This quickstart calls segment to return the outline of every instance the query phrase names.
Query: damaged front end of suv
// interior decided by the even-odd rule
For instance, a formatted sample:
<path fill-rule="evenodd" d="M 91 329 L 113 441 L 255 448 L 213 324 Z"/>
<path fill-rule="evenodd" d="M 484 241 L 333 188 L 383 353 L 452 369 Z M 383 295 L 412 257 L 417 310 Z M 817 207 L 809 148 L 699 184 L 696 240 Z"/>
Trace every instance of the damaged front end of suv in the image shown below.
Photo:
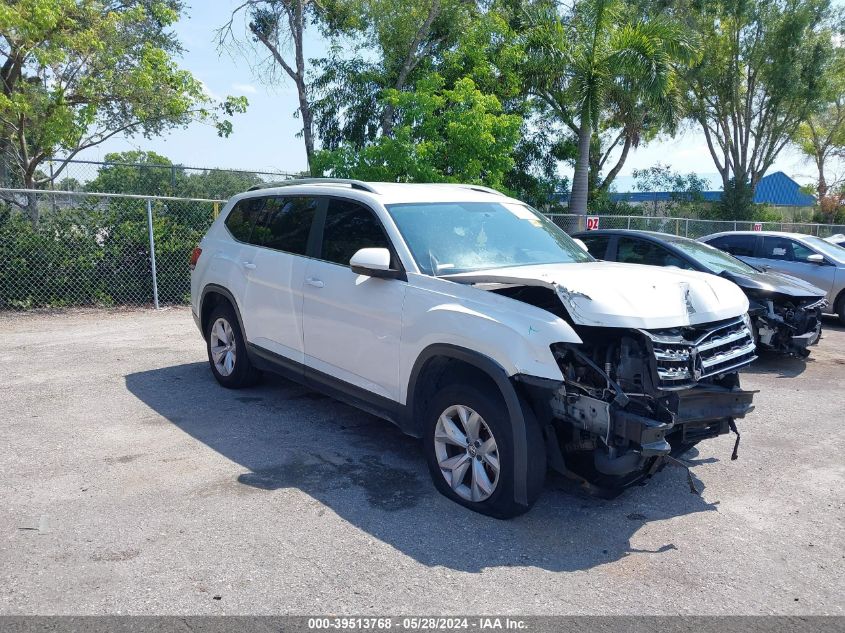
<path fill-rule="evenodd" d="M 526 270 L 518 275 L 456 275 L 453 279 L 544 309 L 569 324 L 580 341 L 551 343 L 550 348 L 563 380 L 539 379 L 525 375 L 516 377 L 544 428 L 549 467 L 581 482 L 595 492 L 609 497 L 658 471 L 702 440 L 733 432 L 737 435 L 732 459 L 736 459 L 739 437 L 735 421 L 752 411 L 754 392 L 740 389 L 738 370 L 755 360 L 756 345 L 744 295 L 734 284 L 710 275 L 654 268 L 649 280 L 636 265 L 610 263 L 578 264 L 576 277 L 561 266 L 530 279 Z"/>
<path fill-rule="evenodd" d="M 684 453 L 700 441 L 733 431 L 738 434 L 732 459 L 736 457 L 739 435 L 734 422 L 753 410 L 753 392 L 740 389 L 737 370 L 755 360 L 755 345 L 747 320 L 741 317 L 704 325 L 654 330 L 630 329 L 577 328 L 583 345 L 555 344 L 552 350 L 564 376 L 563 384 L 551 394 L 547 432 L 553 440 L 551 450 L 558 448 L 563 473 L 576 475 L 592 485 L 605 490 L 617 490 L 655 472 L 665 465 L 668 458 Z"/>

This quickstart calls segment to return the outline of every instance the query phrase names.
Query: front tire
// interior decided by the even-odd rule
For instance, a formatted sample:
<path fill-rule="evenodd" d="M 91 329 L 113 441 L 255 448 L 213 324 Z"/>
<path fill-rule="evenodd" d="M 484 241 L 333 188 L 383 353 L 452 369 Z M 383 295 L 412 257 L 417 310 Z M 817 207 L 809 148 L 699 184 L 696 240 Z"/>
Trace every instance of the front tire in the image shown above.
<path fill-rule="evenodd" d="M 546 468 L 545 449 L 538 423 L 528 407 L 523 406 L 528 457 L 524 472 L 518 475 L 525 478 L 527 487 L 527 504 L 516 502 L 514 490 L 515 473 L 513 431 L 505 403 L 499 393 L 489 394 L 490 389 L 472 384 L 455 384 L 444 387 L 433 399 L 426 415 L 424 442 L 426 459 L 433 482 L 440 493 L 454 501 L 476 512 L 502 519 L 518 516 L 531 508 L 542 490 Z"/>
<path fill-rule="evenodd" d="M 227 388 L 236 389 L 254 385 L 260 378 L 260 372 L 252 366 L 247 354 L 246 343 L 233 308 L 225 302 L 214 308 L 207 322 L 205 334 L 209 364 L 212 372 L 219 384 Z"/>

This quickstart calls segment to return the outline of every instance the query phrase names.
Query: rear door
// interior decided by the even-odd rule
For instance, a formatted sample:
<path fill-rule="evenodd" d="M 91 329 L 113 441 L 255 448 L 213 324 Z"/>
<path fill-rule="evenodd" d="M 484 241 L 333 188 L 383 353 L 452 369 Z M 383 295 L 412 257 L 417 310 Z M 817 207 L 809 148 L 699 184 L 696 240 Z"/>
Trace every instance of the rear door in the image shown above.
<path fill-rule="evenodd" d="M 734 234 L 730 235 L 725 235 L 706 241 L 711 245 L 753 265 L 760 267 L 765 263 L 759 260 L 756 255 L 757 248 L 758 236 L 747 234 Z"/>
<path fill-rule="evenodd" d="M 306 257 L 314 219 L 321 202 L 319 198 L 304 196 L 270 196 L 264 198 L 251 238 L 254 249 L 250 258 L 244 260 L 242 264 L 248 272 L 249 281 L 246 292 L 243 311 L 249 342 L 299 363 L 304 361 L 302 322 L 302 286 L 307 262 Z"/>
<path fill-rule="evenodd" d="M 394 401 L 399 401 L 399 351 L 402 311 L 407 282 L 402 280 L 375 278 L 356 274 L 349 267 L 350 257 L 361 248 L 374 247 L 392 248 L 381 224 L 374 212 L 362 203 L 342 198 L 331 198 L 324 213 L 322 237 L 314 258 L 308 260 L 305 272 L 303 319 L 306 367 L 318 372 L 317 378 L 334 378 Z M 394 254 L 394 266 L 399 267 Z"/>

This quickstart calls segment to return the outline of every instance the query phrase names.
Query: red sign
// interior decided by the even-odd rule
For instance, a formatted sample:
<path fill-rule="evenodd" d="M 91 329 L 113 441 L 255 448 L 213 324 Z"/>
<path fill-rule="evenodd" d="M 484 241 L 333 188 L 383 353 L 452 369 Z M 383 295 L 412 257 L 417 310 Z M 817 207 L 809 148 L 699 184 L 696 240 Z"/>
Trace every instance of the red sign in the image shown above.
<path fill-rule="evenodd" d="M 597 216 L 588 216 L 586 219 L 586 230 L 595 230 L 599 229 L 599 224 L 600 218 Z"/>
<path fill-rule="evenodd" d="M 757 222 L 759 223 L 754 223 L 753 228 L 754 231 L 762 231 L 762 223 Z"/>

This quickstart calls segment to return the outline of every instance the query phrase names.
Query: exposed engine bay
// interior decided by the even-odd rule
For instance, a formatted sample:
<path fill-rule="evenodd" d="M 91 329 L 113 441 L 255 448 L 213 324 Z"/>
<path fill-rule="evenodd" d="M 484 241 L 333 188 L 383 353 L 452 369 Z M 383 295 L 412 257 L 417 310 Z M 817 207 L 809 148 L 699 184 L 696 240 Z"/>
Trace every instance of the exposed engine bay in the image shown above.
<path fill-rule="evenodd" d="M 790 354 L 803 358 L 810 354 L 809 346 L 817 344 L 821 337 L 822 324 L 821 317 L 822 310 L 828 306 L 826 299 L 813 296 L 803 298 L 777 294 L 749 293 L 750 297 L 749 315 L 752 319 L 758 343 L 761 347 L 781 353 Z"/>
<path fill-rule="evenodd" d="M 545 430 L 551 467 L 609 495 L 658 471 L 673 458 L 685 452 L 700 441 L 733 431 L 737 434 L 734 456 L 739 443 L 735 421 L 753 410 L 753 392 L 740 389 L 737 370 L 755 360 L 756 347 L 749 320 L 744 316 L 707 324 L 655 330 L 581 326 L 573 324 L 555 291 L 535 286 L 503 286 L 488 290 L 540 307 L 570 322 L 584 344 L 557 343 L 550 346 L 563 376 L 563 384 L 550 389 L 535 385 L 527 387 Z"/>

